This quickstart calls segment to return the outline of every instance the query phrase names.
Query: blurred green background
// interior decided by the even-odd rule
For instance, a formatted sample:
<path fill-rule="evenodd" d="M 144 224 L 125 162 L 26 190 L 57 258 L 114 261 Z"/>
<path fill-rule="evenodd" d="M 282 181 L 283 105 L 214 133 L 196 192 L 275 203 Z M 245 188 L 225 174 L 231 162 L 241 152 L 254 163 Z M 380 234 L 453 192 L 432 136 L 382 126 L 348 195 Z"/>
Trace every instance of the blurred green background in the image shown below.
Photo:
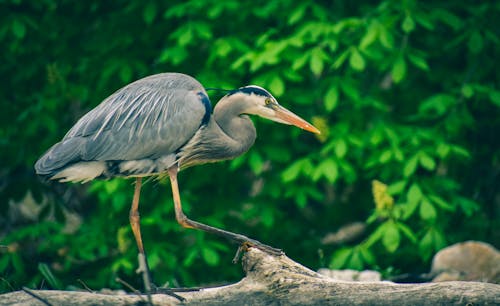
<path fill-rule="evenodd" d="M 111 1 L 0 0 L 0 88 L 1 104 L 0 119 L 0 290 L 6 292 L 25 286 L 32 288 L 61 288 L 82 287 L 82 282 L 93 289 L 123 287 L 114 280 L 117 276 L 142 289 L 140 277 L 135 274 L 137 252 L 127 218 L 133 191 L 133 180 L 120 179 L 82 184 L 43 183 L 34 173 L 33 164 L 51 145 L 60 140 L 77 119 L 125 84 L 154 73 L 173 71 L 191 74 L 207 87 L 234 88 L 253 83 L 267 88 L 285 106 L 314 124 L 324 133 L 316 135 L 256 118 L 258 138 L 252 150 L 236 160 L 192 168 L 180 173 L 181 196 L 188 216 L 195 220 L 244 234 L 284 250 L 291 258 L 311 268 L 332 268 L 377 269 L 386 276 L 427 271 L 434 252 L 452 243 L 469 239 L 482 240 L 499 247 L 500 183 L 500 2 L 496 1 L 237 1 Z M 240 266 L 231 264 L 236 247 L 216 237 L 181 228 L 175 220 L 168 180 L 150 180 L 144 185 L 140 207 L 144 240 L 155 282 L 175 286 L 207 285 L 235 281 L 243 277 Z M 210 92 L 213 105 L 221 96 L 216 92 Z"/>

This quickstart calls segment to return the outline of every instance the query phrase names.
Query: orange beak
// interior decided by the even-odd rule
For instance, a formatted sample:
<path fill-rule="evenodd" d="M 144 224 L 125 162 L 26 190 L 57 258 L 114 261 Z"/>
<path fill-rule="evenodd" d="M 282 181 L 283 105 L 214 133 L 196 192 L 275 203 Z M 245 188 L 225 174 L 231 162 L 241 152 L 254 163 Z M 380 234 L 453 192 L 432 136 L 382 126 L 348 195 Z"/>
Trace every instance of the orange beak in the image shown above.
<path fill-rule="evenodd" d="M 308 122 L 293 113 L 280 105 L 277 106 L 272 109 L 275 111 L 275 115 L 276 121 L 287 124 L 293 125 L 305 130 L 314 133 L 319 134 L 321 133 L 318 129 Z"/>

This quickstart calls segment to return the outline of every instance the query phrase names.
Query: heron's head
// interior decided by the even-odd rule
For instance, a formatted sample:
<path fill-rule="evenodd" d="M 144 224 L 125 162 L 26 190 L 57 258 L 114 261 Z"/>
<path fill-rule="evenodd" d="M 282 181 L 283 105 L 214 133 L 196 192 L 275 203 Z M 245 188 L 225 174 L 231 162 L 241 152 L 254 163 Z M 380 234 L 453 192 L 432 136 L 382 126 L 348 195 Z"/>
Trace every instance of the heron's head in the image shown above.
<path fill-rule="evenodd" d="M 243 106 L 242 113 L 259 116 L 277 122 L 285 124 L 293 125 L 308 131 L 319 134 L 321 132 L 311 124 L 280 105 L 277 101 L 268 91 L 261 87 L 254 85 L 249 85 L 229 92 L 226 96 L 229 99 L 236 99 L 243 102 Z"/>

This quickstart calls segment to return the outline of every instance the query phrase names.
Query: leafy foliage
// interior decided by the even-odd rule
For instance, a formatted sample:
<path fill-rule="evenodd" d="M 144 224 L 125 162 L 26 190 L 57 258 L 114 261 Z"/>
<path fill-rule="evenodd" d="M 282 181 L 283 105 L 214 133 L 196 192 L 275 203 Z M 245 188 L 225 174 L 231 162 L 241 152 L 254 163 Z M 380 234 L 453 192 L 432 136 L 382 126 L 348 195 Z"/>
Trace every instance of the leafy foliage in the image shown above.
<path fill-rule="evenodd" d="M 260 137 L 249 153 L 232 161 L 189 169 L 180 174 L 181 193 L 187 214 L 195 220 L 245 234 L 285 250 L 293 258 L 313 268 L 371 268 L 408 272 L 424 270 L 432 254 L 449 243 L 466 239 L 478 239 L 498 243 L 498 204 L 500 91 L 497 58 L 500 45 L 499 20 L 500 4 L 493 1 L 473 4 L 450 1 L 323 1 L 298 3 L 293 1 L 135 1 L 111 3 L 99 1 L 39 1 L 11 0 L 2 2 L 0 28 L 3 58 L 0 68 L 2 105 L 0 135 L 2 215 L 1 222 L 0 288 L 5 292 L 23 286 L 61 288 L 79 285 L 79 279 L 92 288 L 119 287 L 114 278 L 120 276 L 140 288 L 140 279 L 135 275 L 136 249 L 127 220 L 133 189 L 131 181 L 119 179 L 82 185 L 41 183 L 31 168 L 43 151 L 59 140 L 78 118 L 121 86 L 141 77 L 162 71 L 177 71 L 193 75 L 208 87 L 235 88 L 252 83 L 268 88 L 282 103 L 323 130 L 317 137 L 294 129 L 255 119 Z M 241 277 L 238 267 L 229 264 L 235 248 L 214 237 L 180 228 L 175 221 L 168 181 L 151 179 L 144 187 L 141 203 L 143 235 L 156 282 L 187 286 L 235 280 Z M 320 244 L 321 237 L 354 220 L 366 220 L 369 232 L 362 240 L 335 246 Z"/>

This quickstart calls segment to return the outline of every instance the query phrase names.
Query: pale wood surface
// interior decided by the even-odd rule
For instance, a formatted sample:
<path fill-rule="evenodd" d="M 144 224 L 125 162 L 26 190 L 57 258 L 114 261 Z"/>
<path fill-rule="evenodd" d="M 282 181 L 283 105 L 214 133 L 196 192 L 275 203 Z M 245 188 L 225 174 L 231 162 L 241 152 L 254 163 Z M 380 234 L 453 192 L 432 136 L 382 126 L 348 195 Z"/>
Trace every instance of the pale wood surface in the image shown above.
<path fill-rule="evenodd" d="M 220 287 L 203 289 L 199 291 L 178 293 L 187 300 L 181 302 L 172 297 L 161 294 L 153 294 L 153 304 L 158 305 L 319 305 L 500 305 L 500 285 L 475 282 L 454 282 L 411 284 L 397 284 L 389 282 L 347 282 L 337 281 L 310 270 L 284 256 L 272 256 L 252 247 L 243 257 L 242 262 L 246 277 L 234 284 Z M 52 305 L 139 305 L 147 299 L 136 295 L 111 295 L 86 292 L 42 290 L 33 290 L 34 293 Z M 47 304 L 22 291 L 0 295 L 0 305 L 47 305 Z"/>

